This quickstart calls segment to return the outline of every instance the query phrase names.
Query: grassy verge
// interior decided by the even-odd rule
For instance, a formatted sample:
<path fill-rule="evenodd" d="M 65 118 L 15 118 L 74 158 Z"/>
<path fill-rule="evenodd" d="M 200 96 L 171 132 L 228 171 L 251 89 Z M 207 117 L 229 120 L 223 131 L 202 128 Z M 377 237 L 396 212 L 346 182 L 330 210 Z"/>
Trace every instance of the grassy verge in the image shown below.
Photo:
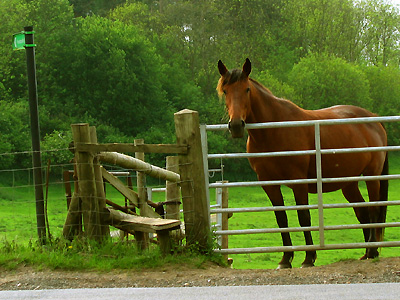
<path fill-rule="evenodd" d="M 169 266 L 184 266 L 190 268 L 202 268 L 207 262 L 211 262 L 224 265 L 221 256 L 212 252 L 202 253 L 193 249 L 180 247 L 175 249 L 175 254 L 162 256 L 157 246 L 153 245 L 146 251 L 139 251 L 134 243 L 108 240 L 100 244 L 95 242 L 78 239 L 71 243 L 58 239 L 50 245 L 41 246 L 34 243 L 23 244 L 19 244 L 13 241 L 3 240 L 0 246 L 0 267 L 8 270 L 12 270 L 20 266 L 32 266 L 39 270 L 44 269 L 78 270 L 97 271 L 103 272 L 115 269 L 128 269 L 132 270 L 157 269 Z"/>

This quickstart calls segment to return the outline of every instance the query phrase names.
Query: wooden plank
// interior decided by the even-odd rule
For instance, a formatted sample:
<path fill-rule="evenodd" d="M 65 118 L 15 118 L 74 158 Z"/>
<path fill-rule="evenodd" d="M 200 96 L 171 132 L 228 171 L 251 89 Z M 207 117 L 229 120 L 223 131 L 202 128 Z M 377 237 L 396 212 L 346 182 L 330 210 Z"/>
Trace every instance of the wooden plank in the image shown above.
<path fill-rule="evenodd" d="M 112 209 L 108 209 L 109 215 L 108 223 L 113 226 L 119 229 L 133 233 L 134 231 L 149 232 L 155 233 L 159 231 L 175 229 L 180 228 L 180 221 L 178 220 L 151 218 L 132 215 L 128 214 Z"/>
<path fill-rule="evenodd" d="M 137 193 L 127 187 L 116 177 L 110 173 L 102 167 L 101 166 L 102 175 L 105 180 L 106 180 L 123 195 L 134 205 L 138 208 L 138 197 Z"/>
<path fill-rule="evenodd" d="M 124 153 L 128 152 L 135 153 L 133 152 L 154 153 L 177 154 L 186 154 L 188 150 L 187 145 L 169 144 L 148 144 L 136 145 L 132 143 L 106 143 L 102 144 L 92 143 L 80 143 L 75 145 L 76 151 L 80 151 L 87 152 L 85 151 L 96 152 L 120 152 Z"/>

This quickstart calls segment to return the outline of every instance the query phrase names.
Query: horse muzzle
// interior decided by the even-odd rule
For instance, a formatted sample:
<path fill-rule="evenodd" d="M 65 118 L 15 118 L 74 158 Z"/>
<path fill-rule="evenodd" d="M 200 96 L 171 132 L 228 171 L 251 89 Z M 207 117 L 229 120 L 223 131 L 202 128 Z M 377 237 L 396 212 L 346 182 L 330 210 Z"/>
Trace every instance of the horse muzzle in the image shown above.
<path fill-rule="evenodd" d="M 244 135 L 245 123 L 243 120 L 239 119 L 236 119 L 229 121 L 228 126 L 230 132 L 233 138 L 242 138 Z"/>

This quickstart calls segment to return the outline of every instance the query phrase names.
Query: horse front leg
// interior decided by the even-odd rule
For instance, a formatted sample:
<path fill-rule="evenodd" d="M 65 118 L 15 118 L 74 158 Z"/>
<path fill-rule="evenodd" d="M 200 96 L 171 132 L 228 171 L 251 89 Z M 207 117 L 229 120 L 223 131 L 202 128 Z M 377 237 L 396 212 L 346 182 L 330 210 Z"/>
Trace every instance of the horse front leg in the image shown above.
<path fill-rule="evenodd" d="M 295 199 L 297 205 L 308 205 L 308 185 L 298 185 L 293 187 L 293 191 Z M 301 227 L 311 227 L 311 218 L 309 210 L 306 210 L 297 210 L 298 217 L 299 223 Z M 315 250 L 312 251 L 306 251 L 306 255 L 305 259 L 302 264 L 302 267 L 313 267 L 317 256 Z M 313 241 L 312 236 L 310 231 L 304 231 L 304 235 L 306 243 L 306 245 L 313 245 Z"/>
<path fill-rule="evenodd" d="M 283 206 L 284 204 L 283 197 L 281 191 L 280 186 L 264 186 L 263 189 L 267 194 L 273 206 Z M 278 265 L 277 269 L 292 268 L 291 262 L 292 262 L 294 255 L 294 251 L 287 251 L 289 252 L 284 252 L 283 256 L 281 260 Z M 285 211 L 275 211 L 276 220 L 279 228 L 288 228 L 288 222 L 287 215 Z M 281 234 L 284 247 L 285 246 L 292 246 L 292 243 L 289 232 L 285 232 Z"/>

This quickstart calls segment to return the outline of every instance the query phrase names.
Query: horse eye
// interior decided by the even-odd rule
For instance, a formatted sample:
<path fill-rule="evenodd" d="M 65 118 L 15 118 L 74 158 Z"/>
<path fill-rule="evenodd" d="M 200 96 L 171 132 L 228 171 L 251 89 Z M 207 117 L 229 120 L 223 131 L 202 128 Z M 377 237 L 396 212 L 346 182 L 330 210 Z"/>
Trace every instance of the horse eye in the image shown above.
<path fill-rule="evenodd" d="M 226 90 L 223 90 L 223 92 L 226 96 Z"/>
<path fill-rule="evenodd" d="M 250 88 L 248 87 L 246 90 L 247 94 L 248 93 L 250 92 Z"/>

